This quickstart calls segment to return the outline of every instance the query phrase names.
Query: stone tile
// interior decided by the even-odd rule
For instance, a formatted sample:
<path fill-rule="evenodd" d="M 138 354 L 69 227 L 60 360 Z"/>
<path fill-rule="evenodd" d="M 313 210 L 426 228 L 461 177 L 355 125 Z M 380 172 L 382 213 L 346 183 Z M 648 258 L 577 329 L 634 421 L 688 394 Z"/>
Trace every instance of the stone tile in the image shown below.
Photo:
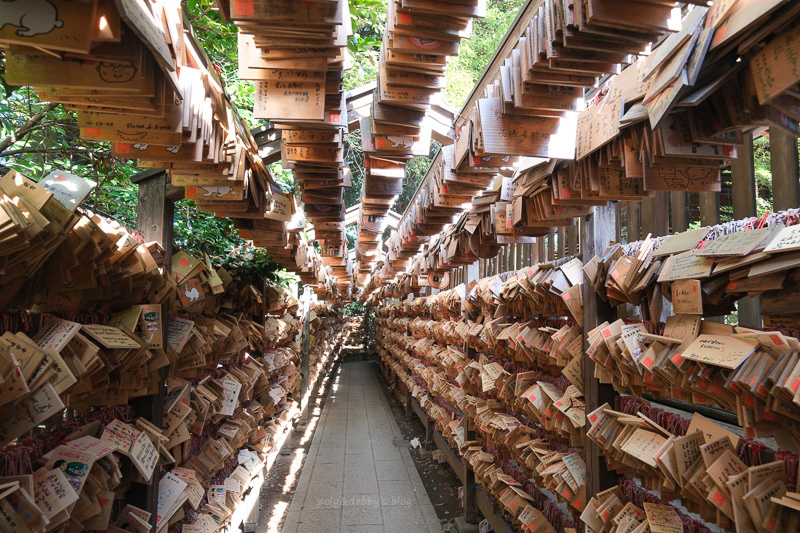
<path fill-rule="evenodd" d="M 412 468 L 416 468 L 412 457 L 411 456 L 409 449 L 399 449 L 398 450 L 405 465 Z"/>
<path fill-rule="evenodd" d="M 364 525 L 360 526 L 347 526 L 342 529 L 345 529 L 347 533 L 384 533 L 384 529 L 382 525 Z"/>
<path fill-rule="evenodd" d="M 345 498 L 354 494 L 361 494 L 378 493 L 378 483 L 374 472 L 361 474 L 346 472 L 343 490 Z"/>
<path fill-rule="evenodd" d="M 386 446 L 393 445 L 395 437 L 392 433 L 388 432 L 382 432 L 378 434 L 372 434 L 370 438 L 372 445 L 382 445 Z"/>
<path fill-rule="evenodd" d="M 339 447 L 320 447 L 317 452 L 315 462 L 318 464 L 343 463 L 345 456 L 345 446 Z"/>
<path fill-rule="evenodd" d="M 381 511 L 380 500 L 377 493 L 370 494 L 356 495 L 352 497 L 343 499 L 345 504 L 352 503 L 354 505 L 345 505 L 342 509 L 342 526 L 349 531 L 349 526 L 362 525 L 379 525 L 383 523 Z"/>
<path fill-rule="evenodd" d="M 393 506 L 400 506 L 407 507 L 413 505 L 417 505 L 417 493 L 413 488 L 409 480 L 388 480 L 386 481 L 379 481 L 379 493 L 381 497 L 382 506 L 386 507 Z"/>
<path fill-rule="evenodd" d="M 341 464 L 334 463 L 332 464 L 315 464 L 311 477 L 311 484 L 322 483 L 333 484 L 342 482 L 343 478 L 343 470 Z"/>
<path fill-rule="evenodd" d="M 330 484 L 323 483 L 321 484 L 311 484 L 304 499 L 303 510 L 324 509 L 340 509 L 342 505 L 343 483 Z"/>
<path fill-rule="evenodd" d="M 375 461 L 402 460 L 400 452 L 398 448 L 392 445 L 373 445 L 372 450 Z"/>
<path fill-rule="evenodd" d="M 362 454 L 349 454 L 345 455 L 345 472 L 352 472 L 358 470 L 363 471 L 365 470 L 374 472 L 375 466 L 372 454 L 368 453 Z"/>
<path fill-rule="evenodd" d="M 300 519 L 300 511 L 293 511 L 288 511 L 282 526 L 280 529 L 281 533 L 296 533 L 298 523 Z M 259 528 L 257 529 L 257 533 L 266 533 L 266 524 L 259 524 Z"/>
<path fill-rule="evenodd" d="M 341 531 L 341 510 L 312 510 L 301 512 L 297 527 L 295 531 L 298 533 L 331 533 Z"/>
<path fill-rule="evenodd" d="M 425 521 L 418 506 L 412 506 L 408 507 L 383 507 L 384 525 L 384 531 L 387 533 L 410 533 L 427 532 L 431 531 Z"/>
<path fill-rule="evenodd" d="M 371 451 L 371 447 L 372 445 L 371 440 L 367 439 L 368 440 L 354 441 L 348 441 L 345 447 L 345 455 L 358 454 L 369 454 Z"/>
<path fill-rule="evenodd" d="M 400 460 L 396 461 L 376 461 L 375 465 L 378 481 L 385 480 L 409 480 L 409 476 L 406 470 L 406 465 Z"/>
<path fill-rule="evenodd" d="M 370 440 L 371 436 L 370 430 L 366 428 L 362 429 L 352 429 L 348 424 L 346 435 L 346 439 L 348 443 L 353 442 L 359 442 L 366 441 Z"/>
<path fill-rule="evenodd" d="M 323 436 L 320 441 L 320 447 L 344 447 L 346 443 L 346 439 L 344 435 L 335 435 L 331 436 Z"/>

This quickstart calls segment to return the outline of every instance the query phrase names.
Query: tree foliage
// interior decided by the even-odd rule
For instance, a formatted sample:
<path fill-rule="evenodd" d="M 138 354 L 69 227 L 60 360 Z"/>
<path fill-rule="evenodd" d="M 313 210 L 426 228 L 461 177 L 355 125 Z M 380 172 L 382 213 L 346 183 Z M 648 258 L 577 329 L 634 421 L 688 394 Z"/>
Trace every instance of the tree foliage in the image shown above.
<path fill-rule="evenodd" d="M 473 23 L 473 33 L 469 39 L 461 41 L 458 56 L 448 62 L 446 84 L 442 95 L 445 101 L 457 109 L 461 108 L 499 46 L 525 0 L 488 0 L 487 15 L 484 19 L 476 19 Z"/>
<path fill-rule="evenodd" d="M 0 58 L 0 140 L 0 163 L 37 180 L 54 170 L 66 171 L 97 182 L 98 186 L 85 204 L 91 209 L 114 218 L 135 229 L 138 197 L 137 188 L 130 179 L 140 171 L 134 161 L 113 156 L 110 143 L 81 140 L 75 112 L 42 102 L 30 87 L 9 87 L 5 82 L 5 62 Z M 264 251 L 247 247 L 229 219 L 215 218 L 212 213 L 200 212 L 192 200 L 180 200 L 175 206 L 174 239 L 177 246 L 193 254 L 207 253 L 214 262 L 281 281 L 285 277 Z M 222 78 L 232 103 L 249 126 L 258 126 L 252 115 L 254 92 L 253 83 L 239 79 L 237 50 L 238 40 L 236 25 L 222 21 L 214 0 L 182 0 L 193 34 Z M 490 0 L 487 19 L 476 21 L 472 38 L 461 43 L 461 55 L 448 66 L 448 87 L 443 96 L 451 105 L 459 105 L 483 70 L 523 0 Z M 386 0 L 349 0 L 353 35 L 347 39 L 352 68 L 344 76 L 345 91 L 376 80 L 380 46 L 386 22 Z M 360 202 L 364 160 L 358 130 L 345 136 L 345 156 L 353 172 L 353 186 L 345 191 L 345 202 L 348 207 Z M 416 157 L 409 160 L 403 192 L 393 208 L 399 212 L 404 210 L 430 165 L 431 157 Z M 295 191 L 292 173 L 278 164 L 270 166 L 277 182 L 285 191 Z M 355 244 L 355 234 L 347 234 L 351 247 Z M 430 156 L 439 148 L 434 142 Z M 32 119 L 36 124 L 26 127 Z"/>

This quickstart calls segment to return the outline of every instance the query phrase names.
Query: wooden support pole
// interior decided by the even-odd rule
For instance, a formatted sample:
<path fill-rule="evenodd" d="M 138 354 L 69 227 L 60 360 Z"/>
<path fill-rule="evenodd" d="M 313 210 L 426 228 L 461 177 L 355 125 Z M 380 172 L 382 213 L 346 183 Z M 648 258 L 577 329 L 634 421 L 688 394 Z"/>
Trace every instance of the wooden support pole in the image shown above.
<path fill-rule="evenodd" d="M 544 235 L 540 237 L 536 237 L 537 245 L 537 253 L 536 260 L 540 262 L 547 261 L 547 237 L 548 236 Z"/>
<path fill-rule="evenodd" d="M 627 215 L 626 218 L 627 240 L 628 243 L 638 241 L 641 237 L 641 230 L 640 219 L 641 205 L 639 202 L 627 201 L 626 206 Z"/>
<path fill-rule="evenodd" d="M 719 224 L 720 220 L 720 212 L 719 193 L 713 192 L 700 192 L 699 195 L 700 221 L 703 227 L 713 226 Z"/>
<path fill-rule="evenodd" d="M 157 241 L 165 250 L 167 266 L 171 263 L 173 235 L 174 201 L 167 198 L 168 180 L 166 171 L 161 169 L 139 173 L 130 180 L 139 186 L 138 193 L 137 218 L 137 228 L 148 242 Z"/>
<path fill-rule="evenodd" d="M 654 206 L 655 198 L 644 198 L 641 203 L 640 212 L 640 235 L 639 239 L 643 239 L 649 234 L 653 234 L 654 222 Z"/>
<path fill-rule="evenodd" d="M 578 234 L 576 226 L 569 226 L 567 229 L 568 251 L 569 255 L 577 255 L 578 251 L 577 246 L 577 234 Z M 616 234 L 619 235 L 619 233 Z"/>
<path fill-rule="evenodd" d="M 557 253 L 556 258 L 559 259 L 565 257 L 566 229 L 564 226 L 558 228 L 557 237 Z"/>
<path fill-rule="evenodd" d="M 772 176 L 773 192 L 773 211 L 785 210 L 800 207 L 800 170 L 798 166 L 798 140 L 790 134 L 779 128 L 770 128 L 770 164 Z"/>
<path fill-rule="evenodd" d="M 138 185 L 137 228 L 148 242 L 155 241 L 165 250 L 165 267 L 169 271 L 171 263 L 173 235 L 174 201 L 167 198 L 167 185 L 168 176 L 163 169 L 155 169 L 135 175 L 130 181 Z M 167 367 L 159 370 L 158 392 L 154 395 L 137 398 L 131 402 L 136 416 L 142 416 L 159 428 L 163 427 L 163 406 L 166 393 Z M 155 531 L 157 517 L 158 495 L 158 486 L 160 482 L 160 469 L 156 468 L 149 484 L 142 488 L 136 487 L 131 489 L 130 496 L 131 503 L 151 513 L 150 524 Z M 162 337 L 162 346 L 166 346 L 169 317 L 168 307 L 161 304 L 162 329 L 159 333 Z"/>
<path fill-rule="evenodd" d="M 547 237 L 548 240 L 547 245 L 547 261 L 551 261 L 555 259 L 556 248 L 555 243 L 555 238 L 556 232 L 550 232 Z"/>
<path fill-rule="evenodd" d="M 301 394 L 300 398 L 301 406 L 301 411 L 306 414 L 308 411 L 302 403 L 308 389 L 309 381 L 309 363 L 310 341 L 310 327 L 311 287 L 307 285 L 304 287 L 303 304 L 303 311 L 304 313 L 302 339 L 301 370 Z"/>
<path fill-rule="evenodd" d="M 719 224 L 720 218 L 720 214 L 719 193 L 713 192 L 700 192 L 699 195 L 700 220 L 701 226 L 706 227 L 713 226 Z M 705 319 L 715 322 L 724 323 L 724 317 L 708 317 Z"/>
<path fill-rule="evenodd" d="M 463 480 L 464 478 L 464 495 L 463 502 L 464 518 L 467 523 L 478 523 L 477 511 L 475 503 L 475 496 L 476 486 L 474 472 L 466 461 L 462 459 L 462 463 L 464 467 Z M 478 280 L 479 271 L 477 262 L 467 265 L 465 281 L 467 292 L 471 283 Z M 464 417 L 463 421 L 467 424 L 466 429 L 466 440 L 473 440 L 475 437 L 474 429 L 469 422 L 468 418 Z M 475 352 L 470 346 L 468 342 L 464 342 L 464 352 L 468 358 L 474 358 Z M 465 304 L 462 302 L 461 316 L 466 316 L 467 313 Z"/>
<path fill-rule="evenodd" d="M 688 222 L 687 193 L 684 191 L 672 191 L 669 193 L 670 197 L 671 231 L 672 233 L 683 232 L 688 229 Z"/>
<path fill-rule="evenodd" d="M 583 364 L 586 413 L 590 413 L 606 402 L 613 408 L 616 394 L 612 386 L 607 384 L 601 384 L 594 376 L 595 362 L 585 354 L 589 345 L 586 333 L 605 321 L 613 322 L 616 317 L 615 310 L 598 296 L 590 283 L 584 282 L 584 321 L 583 325 L 584 339 L 584 359 Z M 606 206 L 593 208 L 593 214 L 582 219 L 582 257 L 584 264 L 603 252 L 612 241 L 617 241 L 615 220 L 617 204 L 610 202 Z M 594 495 L 616 484 L 616 476 L 607 470 L 605 461 L 599 456 L 599 449 L 595 442 L 584 436 L 587 482 L 587 495 Z"/>
<path fill-rule="evenodd" d="M 755 216 L 757 212 L 756 205 L 756 191 L 754 162 L 753 139 L 752 134 L 746 134 L 745 139 L 745 146 L 738 149 L 738 158 L 731 160 L 732 187 L 733 197 L 733 219 L 738 220 Z M 757 328 L 761 326 L 760 298 L 751 298 L 746 296 L 738 301 L 738 320 L 741 325 Z"/>
<path fill-rule="evenodd" d="M 668 234 L 669 230 L 669 196 L 667 191 L 657 191 L 654 197 L 643 199 L 641 209 L 641 238 L 645 237 L 649 234 L 655 237 Z"/>

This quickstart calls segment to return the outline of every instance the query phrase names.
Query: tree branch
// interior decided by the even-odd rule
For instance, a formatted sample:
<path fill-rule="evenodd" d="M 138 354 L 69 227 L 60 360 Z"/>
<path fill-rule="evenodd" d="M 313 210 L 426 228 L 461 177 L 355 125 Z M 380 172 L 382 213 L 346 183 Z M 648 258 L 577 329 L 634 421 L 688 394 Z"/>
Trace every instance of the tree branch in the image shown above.
<path fill-rule="evenodd" d="M 0 152 L 0 157 L 5 157 L 24 154 L 38 154 L 61 153 L 65 154 L 72 153 L 85 153 L 89 150 L 85 148 L 79 147 L 71 147 L 67 149 L 58 148 L 46 149 L 30 148 L 32 149 L 22 149 Z"/>
<path fill-rule="evenodd" d="M 22 127 L 5 139 L 0 142 L 0 155 L 14 155 L 12 154 L 1 154 L 26 134 L 33 130 L 38 123 L 44 118 L 44 114 L 52 110 L 60 104 L 56 103 L 48 103 L 28 120 Z"/>

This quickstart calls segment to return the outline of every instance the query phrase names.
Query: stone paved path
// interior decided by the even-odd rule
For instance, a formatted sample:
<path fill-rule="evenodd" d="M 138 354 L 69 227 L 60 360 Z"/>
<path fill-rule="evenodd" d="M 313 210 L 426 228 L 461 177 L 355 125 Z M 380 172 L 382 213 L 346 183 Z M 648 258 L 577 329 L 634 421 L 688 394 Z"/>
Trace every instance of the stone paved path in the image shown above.
<path fill-rule="evenodd" d="M 378 382 L 372 362 L 342 363 L 340 375 L 333 385 L 315 433 L 286 518 L 283 533 L 331 533 L 339 531 L 346 533 L 408 533 L 441 531 L 440 523 L 392 414 L 383 391 Z"/>

